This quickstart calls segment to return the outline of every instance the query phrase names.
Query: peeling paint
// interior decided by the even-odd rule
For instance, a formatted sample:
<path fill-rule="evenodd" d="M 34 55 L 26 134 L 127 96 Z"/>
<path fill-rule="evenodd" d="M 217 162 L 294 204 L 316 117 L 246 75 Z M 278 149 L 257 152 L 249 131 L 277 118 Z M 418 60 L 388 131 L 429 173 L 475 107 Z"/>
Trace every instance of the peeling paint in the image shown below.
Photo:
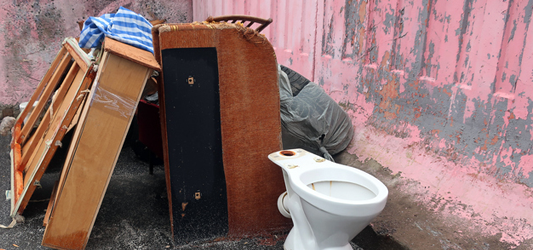
<path fill-rule="evenodd" d="M 488 209 L 480 205 L 501 192 L 495 183 L 507 183 L 520 189 L 505 189 L 515 196 L 505 204 L 520 204 L 530 209 L 533 166 L 531 159 L 533 144 L 533 93 L 531 89 L 533 66 L 533 35 L 529 28 L 531 12 L 532 1 L 479 1 L 465 0 L 458 5 L 457 2 L 428 0 L 421 3 L 417 1 L 368 1 L 367 11 L 363 16 L 355 10 L 361 7 L 359 2 L 345 8 L 352 12 L 343 23 L 325 12 L 324 20 L 329 20 L 322 34 L 340 32 L 334 28 L 341 26 L 346 30 L 357 30 L 358 41 L 364 36 L 363 55 L 350 65 L 340 62 L 334 57 L 323 60 L 319 57 L 314 76 L 337 101 L 344 102 L 348 99 L 367 102 L 346 106 L 355 109 L 351 113 L 357 134 L 370 130 L 377 134 L 384 133 L 386 138 L 368 133 L 351 150 L 380 161 L 384 166 L 401 173 L 407 178 L 419 181 L 425 179 L 420 169 L 431 163 L 427 159 L 439 159 L 454 171 L 449 172 L 438 163 L 433 170 L 442 173 L 450 190 L 462 204 L 472 209 L 472 213 L 465 213 L 461 216 L 478 220 L 471 214 L 483 214 L 482 221 L 507 221 L 501 227 L 494 225 L 487 233 L 515 230 L 514 234 L 502 234 L 502 241 L 516 244 L 533 236 L 530 221 L 519 222 L 524 226 L 520 230 L 505 226 L 516 223 L 478 211 Z M 474 176 L 488 196 L 475 198 L 451 186 Z M 388 153 L 392 150 L 401 155 L 412 152 L 405 147 L 395 150 L 396 143 L 423 150 L 403 160 Z M 504 204 L 499 212 L 509 217 L 523 214 Z M 342 42 L 326 41 L 333 46 L 342 46 Z M 448 210 L 448 205 L 437 205 L 436 209 Z M 346 88 L 333 87 L 340 80 Z M 350 89 L 351 91 L 333 92 L 333 89 Z M 325 8 L 334 9 L 341 7 L 327 4 Z M 341 73 L 345 75 L 332 81 L 332 77 Z M 428 206 L 432 206 L 428 197 L 423 196 Z M 460 209 L 449 212 L 460 216 Z M 357 112 L 365 106 L 364 116 Z M 366 24 L 365 29 L 360 28 L 360 23 Z M 362 18 L 365 22 L 353 22 Z M 445 176 L 457 176 L 456 180 Z M 393 142 L 394 137 L 402 140 Z"/>
<path fill-rule="evenodd" d="M 192 21 L 192 4 L 190 0 L 170 1 L 157 1 L 151 0 L 135 1 L 129 0 L 113 1 L 115 0 L 75 2 L 63 0 L 34 1 L 16 1 L 0 0 L 0 105 L 13 105 L 28 100 L 51 64 L 65 37 L 79 37 L 79 29 L 77 21 L 84 20 L 90 16 L 98 16 L 102 14 L 115 12 L 120 6 L 124 6 L 144 16 L 149 20 L 158 19 L 166 19 L 170 22 L 181 22 Z"/>

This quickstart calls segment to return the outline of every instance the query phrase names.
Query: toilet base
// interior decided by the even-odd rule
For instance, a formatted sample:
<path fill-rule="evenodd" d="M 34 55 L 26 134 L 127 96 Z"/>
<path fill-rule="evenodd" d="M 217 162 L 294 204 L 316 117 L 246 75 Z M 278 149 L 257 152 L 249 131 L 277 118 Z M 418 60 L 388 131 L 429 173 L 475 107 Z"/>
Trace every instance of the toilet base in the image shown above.
<path fill-rule="evenodd" d="M 289 233 L 285 241 L 284 246 L 284 250 L 353 250 L 353 248 L 349 242 L 344 246 L 340 246 L 330 247 L 321 248 L 311 241 L 306 244 L 300 236 L 298 230 L 293 227 Z M 310 247 L 308 244 L 310 244 L 315 245 Z"/>

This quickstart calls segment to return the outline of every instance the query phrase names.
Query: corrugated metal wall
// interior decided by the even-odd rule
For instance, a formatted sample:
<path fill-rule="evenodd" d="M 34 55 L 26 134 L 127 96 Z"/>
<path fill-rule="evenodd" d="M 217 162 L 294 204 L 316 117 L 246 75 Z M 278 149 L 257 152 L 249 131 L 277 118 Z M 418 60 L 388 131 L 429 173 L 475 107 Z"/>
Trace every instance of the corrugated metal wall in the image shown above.
<path fill-rule="evenodd" d="M 503 231 L 502 241 L 515 244 L 533 236 L 532 222 L 522 218 L 532 218 L 533 156 L 533 32 L 530 28 L 533 0 L 346 0 L 280 1 L 193 0 L 193 20 L 203 20 L 210 15 L 245 14 L 274 19 L 274 23 L 264 32 L 275 48 L 279 63 L 291 67 L 319 84 L 351 115 L 356 134 L 349 151 L 358 155 L 361 160 L 374 159 L 387 168 L 419 184 L 406 187 L 404 191 L 410 193 L 431 209 L 448 212 L 467 219 L 488 235 Z M 474 213 L 458 212 L 465 203 Z"/>

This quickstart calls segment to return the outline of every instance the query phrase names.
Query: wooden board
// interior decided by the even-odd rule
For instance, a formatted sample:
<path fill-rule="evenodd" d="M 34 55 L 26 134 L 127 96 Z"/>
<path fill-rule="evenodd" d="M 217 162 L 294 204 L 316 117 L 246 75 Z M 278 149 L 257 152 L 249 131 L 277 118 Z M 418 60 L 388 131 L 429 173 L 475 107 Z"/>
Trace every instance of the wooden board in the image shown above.
<path fill-rule="evenodd" d="M 257 235 L 290 228 L 291 221 L 280 215 L 277 208 L 277 198 L 285 189 L 281 170 L 267 159 L 267 155 L 281 149 L 281 127 L 279 105 L 279 92 L 277 80 L 277 65 L 274 50 L 266 38 L 237 24 L 195 23 L 191 24 L 167 24 L 156 26 L 152 29 L 155 57 L 159 62 L 163 62 L 164 50 L 176 48 L 216 48 L 218 61 L 220 114 L 223 165 L 226 184 L 229 236 Z M 173 98 L 180 93 L 166 93 L 163 85 L 174 82 L 174 79 L 162 79 L 159 92 L 165 157 L 165 168 L 169 201 L 172 201 L 173 191 L 170 169 L 178 166 L 168 161 L 170 148 L 180 145 L 180 141 L 169 137 L 168 115 L 169 109 L 166 102 L 170 94 Z M 178 241 L 181 232 L 175 230 L 179 219 L 172 215 L 175 209 L 182 210 L 182 204 L 169 203 L 174 237 Z M 168 65 L 162 64 L 164 75 Z M 170 70 L 181 70 L 174 68 L 170 65 Z M 191 165 L 182 167 L 195 168 Z M 179 83 L 186 80 L 177 79 Z"/>
<path fill-rule="evenodd" d="M 36 187 L 34 183 L 40 180 L 57 148 L 60 145 L 67 128 L 75 123 L 74 117 L 81 103 L 85 97 L 83 91 L 88 89 L 95 76 L 95 72 L 90 72 L 92 67 L 86 54 L 78 48 L 74 39 L 66 38 L 62 48 L 28 104 L 30 107 L 32 100 L 40 103 L 32 110 L 28 106 L 17 119 L 17 126 L 22 126 L 21 133 L 13 133 L 12 144 L 12 151 L 16 151 L 18 146 L 21 152 L 13 154 L 12 165 L 12 175 L 22 174 L 22 178 L 13 178 L 13 194 L 11 206 L 11 216 L 22 213 L 26 207 Z M 35 122 L 41 113 L 45 113 L 42 120 L 34 131 Z M 44 104 L 48 101 L 52 102 L 46 110 Z M 24 118 L 28 118 L 27 123 L 23 124 Z"/>
<path fill-rule="evenodd" d="M 146 81 L 151 75 L 153 70 L 144 66 L 129 60 L 124 55 L 118 56 L 105 48 L 95 81 L 96 85 L 92 89 L 74 133 L 74 137 L 63 169 L 49 220 L 43 237 L 42 246 L 64 249 L 83 249 L 86 245 L 104 195 L 138 102 Z M 130 54 L 146 52 L 130 46 L 124 53 Z"/>
<path fill-rule="evenodd" d="M 53 201 L 55 200 L 51 199 L 50 200 L 46 210 L 45 216 L 43 222 L 43 226 L 46 227 L 48 223 L 54 203 Z M 56 181 L 53 188 L 52 192 L 51 197 L 55 197 L 57 192 L 57 188 L 59 183 L 59 181 Z"/>
<path fill-rule="evenodd" d="M 115 55 L 136 63 L 138 64 L 154 70 L 160 70 L 160 64 L 155 60 L 154 55 L 146 51 L 137 48 L 127 44 L 122 43 L 110 38 L 106 37 L 104 41 L 104 50 L 109 52 Z"/>

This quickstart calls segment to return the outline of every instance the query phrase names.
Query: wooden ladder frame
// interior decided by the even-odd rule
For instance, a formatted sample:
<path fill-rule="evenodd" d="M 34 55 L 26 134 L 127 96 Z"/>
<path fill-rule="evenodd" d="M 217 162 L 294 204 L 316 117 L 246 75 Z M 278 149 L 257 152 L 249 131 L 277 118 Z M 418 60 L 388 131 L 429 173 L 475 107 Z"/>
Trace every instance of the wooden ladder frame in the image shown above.
<path fill-rule="evenodd" d="M 55 152 L 66 132 L 78 122 L 75 118 L 79 108 L 82 104 L 96 74 L 90 60 L 83 50 L 77 45 L 77 41 L 72 38 L 66 38 L 59 52 L 29 101 L 27 106 L 17 118 L 11 144 L 11 206 L 11 216 L 13 217 L 23 212 Z M 43 119 L 38 122 L 40 115 Z M 47 108 L 47 103 L 51 103 Z"/>

